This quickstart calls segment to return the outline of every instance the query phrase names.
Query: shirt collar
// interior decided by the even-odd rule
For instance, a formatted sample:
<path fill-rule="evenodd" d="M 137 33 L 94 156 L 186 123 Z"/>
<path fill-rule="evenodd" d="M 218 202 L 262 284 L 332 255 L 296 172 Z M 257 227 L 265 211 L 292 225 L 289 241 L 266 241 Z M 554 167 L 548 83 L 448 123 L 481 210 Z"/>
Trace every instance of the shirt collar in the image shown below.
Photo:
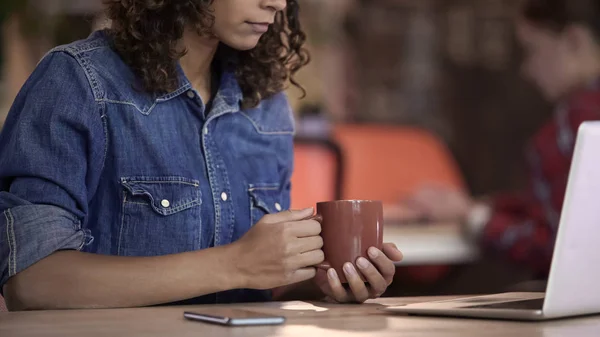
<path fill-rule="evenodd" d="M 222 72 L 220 78 L 219 87 L 216 95 L 213 99 L 213 110 L 221 112 L 234 112 L 240 110 L 241 102 L 243 98 L 243 94 L 236 77 L 234 69 L 234 63 L 225 61 L 220 64 Z M 158 102 L 164 102 L 179 96 L 192 89 L 192 86 L 189 80 L 186 76 L 179 62 L 177 62 L 177 72 L 180 85 L 176 90 L 162 95 L 155 100 Z"/>

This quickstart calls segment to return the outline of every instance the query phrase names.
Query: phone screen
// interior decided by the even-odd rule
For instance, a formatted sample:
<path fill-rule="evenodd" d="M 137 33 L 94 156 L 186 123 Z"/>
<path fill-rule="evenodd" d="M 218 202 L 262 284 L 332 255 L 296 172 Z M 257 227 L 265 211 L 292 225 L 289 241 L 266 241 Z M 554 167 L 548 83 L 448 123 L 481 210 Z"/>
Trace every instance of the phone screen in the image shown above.
<path fill-rule="evenodd" d="M 237 309 L 229 309 L 224 308 L 220 309 L 213 309 L 205 311 L 187 312 L 189 311 L 184 312 L 184 317 L 187 319 L 209 323 L 233 326 L 264 325 L 277 325 L 285 322 L 285 317 L 268 315 L 250 311 Z"/>

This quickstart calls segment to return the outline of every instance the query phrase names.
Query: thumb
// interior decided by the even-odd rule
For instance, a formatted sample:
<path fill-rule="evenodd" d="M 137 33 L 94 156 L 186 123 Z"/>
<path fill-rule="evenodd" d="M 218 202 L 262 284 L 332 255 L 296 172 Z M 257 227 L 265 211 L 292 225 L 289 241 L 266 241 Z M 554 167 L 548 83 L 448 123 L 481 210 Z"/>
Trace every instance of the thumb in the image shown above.
<path fill-rule="evenodd" d="M 289 210 L 278 213 L 270 214 L 264 216 L 261 222 L 268 223 L 277 223 L 303 220 L 312 216 L 314 212 L 314 208 L 308 208 L 301 210 Z"/>

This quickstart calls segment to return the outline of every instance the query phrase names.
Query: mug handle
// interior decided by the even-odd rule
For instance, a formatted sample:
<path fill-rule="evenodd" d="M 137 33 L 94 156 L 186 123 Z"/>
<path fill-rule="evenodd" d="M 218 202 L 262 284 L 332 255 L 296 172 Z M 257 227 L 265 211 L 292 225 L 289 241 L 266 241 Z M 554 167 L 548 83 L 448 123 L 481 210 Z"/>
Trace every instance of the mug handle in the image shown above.
<path fill-rule="evenodd" d="M 328 269 L 332 268 L 331 264 L 329 262 L 325 261 L 313 267 L 315 267 L 315 268 L 327 271 Z M 320 223 L 322 223 L 323 219 L 322 215 L 318 214 L 316 214 L 312 216 L 306 219 L 309 220 L 314 220 Z"/>

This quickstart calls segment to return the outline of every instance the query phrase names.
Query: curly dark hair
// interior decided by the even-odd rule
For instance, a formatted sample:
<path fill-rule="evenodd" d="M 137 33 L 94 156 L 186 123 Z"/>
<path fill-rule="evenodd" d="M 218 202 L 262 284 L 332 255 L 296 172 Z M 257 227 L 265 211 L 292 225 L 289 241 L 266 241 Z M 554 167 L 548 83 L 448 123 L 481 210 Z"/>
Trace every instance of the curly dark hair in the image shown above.
<path fill-rule="evenodd" d="M 189 26 L 195 27 L 199 34 L 206 35 L 211 34 L 214 17 L 210 8 L 214 0 L 104 0 L 108 17 L 112 22 L 110 33 L 115 49 L 141 80 L 143 89 L 151 93 L 164 93 L 176 90 L 179 85 L 177 73 L 177 62 L 186 52 L 178 49 L 178 42 L 183 37 L 184 29 Z M 294 79 L 294 74 L 310 61 L 310 56 L 303 46 L 307 38 L 300 25 L 298 0 L 287 0 L 286 11 L 277 13 L 275 22 L 261 38 L 256 48 L 248 51 L 235 51 L 223 45 L 219 47 L 218 55 L 235 53 L 236 77 L 244 95 L 243 107 L 253 107 L 259 104 L 262 99 L 267 98 L 285 89 L 288 80 L 305 94 L 304 90 Z"/>

